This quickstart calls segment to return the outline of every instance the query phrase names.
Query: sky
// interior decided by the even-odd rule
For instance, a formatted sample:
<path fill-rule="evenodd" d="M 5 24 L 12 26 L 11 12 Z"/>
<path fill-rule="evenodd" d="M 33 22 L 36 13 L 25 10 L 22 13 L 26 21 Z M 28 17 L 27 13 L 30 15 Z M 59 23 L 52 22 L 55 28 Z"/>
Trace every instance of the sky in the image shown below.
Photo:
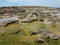
<path fill-rule="evenodd" d="M 0 0 L 0 7 L 5 6 L 45 6 L 54 7 L 58 7 L 59 9 L 60 5 L 60 0 Z"/>

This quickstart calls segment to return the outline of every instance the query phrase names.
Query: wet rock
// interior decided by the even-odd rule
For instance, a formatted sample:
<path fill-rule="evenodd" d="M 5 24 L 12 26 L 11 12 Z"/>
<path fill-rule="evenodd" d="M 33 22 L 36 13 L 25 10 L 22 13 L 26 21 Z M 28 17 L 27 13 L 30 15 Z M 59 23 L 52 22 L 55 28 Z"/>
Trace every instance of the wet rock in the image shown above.
<path fill-rule="evenodd" d="M 39 43 L 44 43 L 46 41 L 44 39 L 40 38 L 36 38 L 34 42 Z"/>

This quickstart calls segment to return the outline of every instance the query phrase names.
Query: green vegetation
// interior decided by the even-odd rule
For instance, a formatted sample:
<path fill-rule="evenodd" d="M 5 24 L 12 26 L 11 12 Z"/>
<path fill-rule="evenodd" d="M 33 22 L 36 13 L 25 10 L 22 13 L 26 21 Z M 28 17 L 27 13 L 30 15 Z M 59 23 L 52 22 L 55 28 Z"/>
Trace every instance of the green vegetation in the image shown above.
<path fill-rule="evenodd" d="M 43 24 L 37 21 L 29 23 L 27 23 L 13 24 L 6 27 L 0 27 L 0 45 L 60 45 L 60 40 L 56 40 L 48 39 L 44 39 L 47 40 L 43 43 L 35 43 L 34 41 L 35 37 L 38 37 L 35 35 L 31 36 L 29 33 L 30 30 L 32 30 L 36 31 L 41 28 L 47 29 L 48 30 L 56 34 L 60 34 L 60 29 L 59 31 L 60 27 L 60 24 L 57 24 L 55 29 L 54 27 L 53 29 L 52 25 L 49 25 Z"/>

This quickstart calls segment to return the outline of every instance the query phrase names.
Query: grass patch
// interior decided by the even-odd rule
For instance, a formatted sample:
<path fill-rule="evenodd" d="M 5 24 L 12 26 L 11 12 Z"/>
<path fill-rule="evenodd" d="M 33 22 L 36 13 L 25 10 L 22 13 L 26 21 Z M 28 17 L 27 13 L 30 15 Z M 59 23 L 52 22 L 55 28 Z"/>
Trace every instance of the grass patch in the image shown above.
<path fill-rule="evenodd" d="M 0 33 L 1 31 L 0 36 L 0 45 L 60 45 L 59 41 L 60 43 L 60 40 L 58 40 L 46 39 L 45 43 L 36 43 L 34 42 L 34 38 L 37 37 L 36 35 L 32 36 L 30 36 L 29 31 L 31 30 L 38 31 L 38 29 L 43 28 L 45 29 L 48 28 L 46 29 L 54 33 L 59 34 L 60 34 L 60 24 L 58 24 L 57 23 L 56 28 L 52 28 L 52 25 L 47 25 L 39 23 L 41 22 L 35 21 L 30 23 L 26 23 L 14 24 L 10 25 L 6 27 L 0 27 Z"/>

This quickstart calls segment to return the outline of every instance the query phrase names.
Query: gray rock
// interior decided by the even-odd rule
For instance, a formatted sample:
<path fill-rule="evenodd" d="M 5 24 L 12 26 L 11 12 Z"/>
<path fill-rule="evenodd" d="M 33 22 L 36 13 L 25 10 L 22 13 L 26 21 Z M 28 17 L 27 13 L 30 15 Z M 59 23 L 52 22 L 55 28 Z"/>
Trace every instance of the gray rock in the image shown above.
<path fill-rule="evenodd" d="M 21 21 L 22 22 L 27 22 L 27 23 L 32 21 L 28 18 L 26 18 Z"/>
<path fill-rule="evenodd" d="M 37 33 L 38 32 L 32 30 L 28 33 L 30 33 L 30 35 L 36 35 Z"/>
<path fill-rule="evenodd" d="M 10 23 L 14 22 L 18 22 L 19 20 L 17 16 L 16 17 L 6 18 L 0 19 L 0 26 L 4 26 Z"/>
<path fill-rule="evenodd" d="M 51 38 L 49 37 L 55 35 L 51 32 L 46 30 L 46 31 L 41 34 L 44 38 Z M 51 34 L 51 35 L 50 36 L 50 34 Z"/>
<path fill-rule="evenodd" d="M 42 38 L 49 38 L 49 34 L 45 32 L 40 34 Z"/>
<path fill-rule="evenodd" d="M 30 22 L 38 20 L 36 19 L 38 18 L 34 16 L 32 17 L 26 17 L 26 18 L 21 21 L 23 22 Z"/>
<path fill-rule="evenodd" d="M 53 33 L 45 29 L 42 28 L 38 30 L 38 32 L 39 34 L 44 32 L 47 33 Z"/>
<path fill-rule="evenodd" d="M 40 34 L 42 38 L 50 38 L 56 40 L 58 40 L 60 37 L 60 36 L 48 31 L 42 31 Z"/>
<path fill-rule="evenodd" d="M 39 43 L 44 43 L 46 41 L 44 39 L 40 38 L 36 38 L 34 42 Z"/>
<path fill-rule="evenodd" d="M 49 38 L 54 36 L 55 35 L 51 32 L 47 30 L 41 29 L 39 31 L 38 29 L 38 34 L 40 34 L 42 38 Z"/>
<path fill-rule="evenodd" d="M 58 40 L 60 37 L 60 36 L 51 34 L 50 37 L 51 39 Z"/>
<path fill-rule="evenodd" d="M 33 21 L 37 20 L 37 18 L 34 14 L 33 17 L 32 17 L 29 19 Z"/>
<path fill-rule="evenodd" d="M 39 29 L 38 32 L 39 34 L 45 31 L 43 30 L 45 29 Z"/>

